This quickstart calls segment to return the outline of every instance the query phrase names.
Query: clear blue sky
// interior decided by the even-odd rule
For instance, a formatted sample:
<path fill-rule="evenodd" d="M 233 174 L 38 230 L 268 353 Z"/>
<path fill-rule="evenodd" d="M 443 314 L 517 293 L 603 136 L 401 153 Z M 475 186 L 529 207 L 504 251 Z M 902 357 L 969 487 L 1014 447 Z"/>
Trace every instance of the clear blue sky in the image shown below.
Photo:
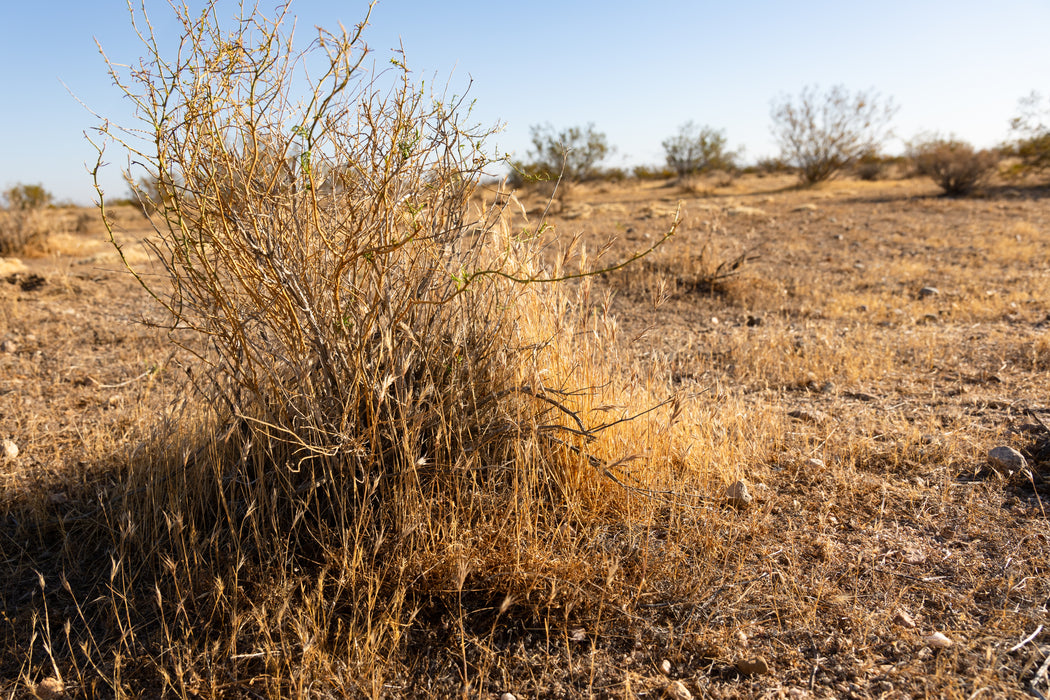
<path fill-rule="evenodd" d="M 411 67 L 423 74 L 472 79 L 478 117 L 486 123 L 501 121 L 507 126 L 497 140 L 500 150 L 526 155 L 530 125 L 549 122 L 557 127 L 593 122 L 619 150 L 610 165 L 662 162 L 661 142 L 688 119 L 726 130 L 731 147 L 744 146 L 749 159 L 777 152 L 769 132 L 771 98 L 812 85 L 844 84 L 852 90 L 873 88 L 899 105 L 895 131 L 906 139 L 925 129 L 954 133 L 982 147 L 1004 141 L 1019 98 L 1034 90 L 1050 92 L 1050 2 L 1046 0 L 884 0 L 879 2 L 650 0 L 545 0 L 473 3 L 431 0 L 382 0 L 375 11 L 366 38 L 380 60 L 402 41 Z M 70 96 L 65 86 L 102 115 L 127 123 L 131 115 L 109 80 L 94 43 L 97 37 L 113 60 L 129 64 L 141 55 L 122 0 L 0 1 L 0 186 L 40 182 L 58 197 L 86 204 L 95 196 L 84 164 L 95 158 L 83 135 L 97 120 Z M 363 16 L 364 0 L 293 0 L 301 38 L 311 26 L 355 25 Z M 172 29 L 166 1 L 146 0 L 159 30 Z M 116 155 L 105 179 L 108 195 L 124 195 Z M 222 0 L 230 17 L 235 4 Z"/>

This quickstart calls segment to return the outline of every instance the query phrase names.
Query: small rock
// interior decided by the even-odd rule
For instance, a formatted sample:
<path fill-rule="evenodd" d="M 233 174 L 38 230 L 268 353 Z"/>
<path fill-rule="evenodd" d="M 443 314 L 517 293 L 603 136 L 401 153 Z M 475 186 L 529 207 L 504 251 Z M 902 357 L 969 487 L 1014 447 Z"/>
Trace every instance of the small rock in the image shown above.
<path fill-rule="evenodd" d="M 806 467 L 817 470 L 822 470 L 826 468 L 826 465 L 824 461 L 818 458 L 812 458 L 807 460 L 804 464 Z"/>
<path fill-rule="evenodd" d="M 668 683 L 664 690 L 664 695 L 672 700 L 692 700 L 692 694 L 684 684 L 680 681 L 675 680 Z"/>
<path fill-rule="evenodd" d="M 0 449 L 5 460 L 13 460 L 17 458 L 19 454 L 19 448 L 12 440 L 4 439 L 0 445 Z"/>
<path fill-rule="evenodd" d="M 916 624 L 911 616 L 905 610 L 898 610 L 893 619 L 894 622 L 907 629 L 912 629 L 916 627 Z"/>
<path fill-rule="evenodd" d="M 918 294 L 920 298 L 925 298 L 933 296 L 936 296 L 940 294 L 940 290 L 935 287 L 929 286 L 925 286 L 919 290 Z"/>
<path fill-rule="evenodd" d="M 817 209 L 816 205 L 809 203 L 804 203 L 793 208 L 791 212 L 816 211 Z"/>
<path fill-rule="evenodd" d="M 999 446 L 990 450 L 988 454 L 988 462 L 996 470 L 1004 470 L 1011 474 L 1018 472 L 1027 468 L 1027 463 L 1023 455 L 1014 448 L 1007 446 Z"/>
<path fill-rule="evenodd" d="M 584 628 L 576 628 L 570 632 L 570 640 L 577 642 L 582 642 L 587 640 L 586 632 Z"/>
<path fill-rule="evenodd" d="M 749 642 L 748 638 L 746 634 L 743 630 L 738 630 L 736 634 L 737 641 L 742 647 L 746 648 Z"/>
<path fill-rule="evenodd" d="M 500 700 L 517 700 L 517 697 L 513 694 L 509 692 L 505 692 L 500 696 Z"/>
<path fill-rule="evenodd" d="M 952 640 L 945 635 L 939 632 L 935 632 L 924 639 L 926 645 L 934 649 L 945 649 L 953 645 Z"/>
<path fill-rule="evenodd" d="M 742 659 L 736 662 L 736 666 L 737 670 L 746 675 L 763 675 L 769 673 L 769 668 L 767 663 L 763 657 L 755 657 L 748 659 Z"/>
<path fill-rule="evenodd" d="M 34 696 L 43 700 L 59 700 L 66 697 L 64 685 L 59 679 L 49 677 L 44 679 L 37 684 L 34 690 Z"/>
<path fill-rule="evenodd" d="M 10 340 L 5 340 L 2 342 L 0 342 L 0 352 L 13 354 L 13 353 L 17 352 L 18 346 L 14 341 Z"/>
<path fill-rule="evenodd" d="M 741 479 L 731 485 L 727 488 L 726 495 L 730 505 L 739 508 L 747 507 L 753 500 L 754 496 L 750 493 L 750 489 L 746 479 Z"/>
<path fill-rule="evenodd" d="M 667 676 L 671 675 L 672 666 L 670 661 L 664 658 L 660 663 L 660 672 Z"/>

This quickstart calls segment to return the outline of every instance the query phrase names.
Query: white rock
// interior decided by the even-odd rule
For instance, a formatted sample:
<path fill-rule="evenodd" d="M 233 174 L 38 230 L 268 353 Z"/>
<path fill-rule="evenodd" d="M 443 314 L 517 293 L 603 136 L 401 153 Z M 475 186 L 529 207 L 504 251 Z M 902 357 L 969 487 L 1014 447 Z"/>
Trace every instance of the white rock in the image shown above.
<path fill-rule="evenodd" d="M 668 659 L 663 659 L 660 663 L 660 671 L 665 675 L 669 676 L 672 669 L 671 663 Z"/>
<path fill-rule="evenodd" d="M 988 453 L 988 462 L 993 468 L 1005 470 L 1009 472 L 1018 472 L 1028 467 L 1027 463 L 1023 455 L 1014 448 L 1006 446 L 1001 446 L 991 449 Z"/>
<path fill-rule="evenodd" d="M 735 507 L 741 508 L 747 506 L 752 502 L 754 497 L 750 492 L 749 486 L 746 479 L 741 479 L 734 483 L 728 487 L 726 493 L 729 503 Z"/>
<path fill-rule="evenodd" d="M 924 639 L 926 645 L 935 649 L 944 649 L 949 647 L 953 644 L 952 640 L 942 633 L 936 631 Z"/>
<path fill-rule="evenodd" d="M 664 693 L 666 697 L 672 700 L 692 700 L 692 694 L 684 684 L 680 681 L 675 680 L 670 682 L 665 688 Z"/>
<path fill-rule="evenodd" d="M 517 697 L 513 694 L 509 692 L 505 692 L 500 696 L 500 700 L 517 700 Z"/>
<path fill-rule="evenodd" d="M 930 286 L 926 286 L 919 290 L 919 297 L 924 298 L 934 296 L 940 295 L 940 290 L 935 287 Z"/>
<path fill-rule="evenodd" d="M 12 440 L 4 439 L 0 444 L 0 448 L 2 448 L 2 455 L 7 460 L 13 460 L 19 456 L 19 448 Z"/>

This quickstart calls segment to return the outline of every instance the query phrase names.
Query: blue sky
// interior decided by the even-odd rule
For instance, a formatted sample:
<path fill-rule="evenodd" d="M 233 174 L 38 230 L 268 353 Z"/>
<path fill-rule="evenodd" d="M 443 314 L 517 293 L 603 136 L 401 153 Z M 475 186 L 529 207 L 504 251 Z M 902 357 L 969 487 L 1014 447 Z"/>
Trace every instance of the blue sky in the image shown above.
<path fill-rule="evenodd" d="M 549 122 L 557 128 L 593 122 L 619 150 L 609 165 L 657 164 L 664 159 L 660 143 L 688 119 L 725 130 L 732 147 L 744 146 L 746 159 L 774 154 L 777 150 L 770 134 L 770 100 L 810 84 L 875 90 L 900 106 L 893 126 L 906 139 L 925 129 L 953 133 L 980 146 L 991 146 L 1009 137 L 1008 124 L 1020 98 L 1033 90 L 1050 91 L 1050 3 L 1046 0 L 832 2 L 828 1 L 726 2 L 651 0 L 647 2 L 550 0 L 475 3 L 429 0 L 382 0 L 375 9 L 366 39 L 381 61 L 401 42 L 405 46 L 410 66 L 424 76 L 451 76 L 455 85 L 472 78 L 477 117 L 485 123 L 503 122 L 506 128 L 496 140 L 500 150 L 526 155 L 530 125 Z M 94 44 L 96 37 L 114 61 L 129 63 L 143 54 L 132 32 L 124 0 L 0 1 L 0 186 L 40 182 L 58 197 L 87 205 L 95 195 L 84 163 L 94 162 L 94 151 L 83 137 L 98 121 L 67 92 L 67 88 L 99 114 L 127 124 L 132 114 L 111 83 Z M 364 0 L 293 0 L 302 38 L 311 26 L 352 26 L 364 16 Z M 166 1 L 147 0 L 147 8 L 160 32 L 173 30 Z M 118 157 L 103 176 L 108 195 L 123 195 Z M 234 3 L 221 0 L 228 16 L 234 16 Z"/>

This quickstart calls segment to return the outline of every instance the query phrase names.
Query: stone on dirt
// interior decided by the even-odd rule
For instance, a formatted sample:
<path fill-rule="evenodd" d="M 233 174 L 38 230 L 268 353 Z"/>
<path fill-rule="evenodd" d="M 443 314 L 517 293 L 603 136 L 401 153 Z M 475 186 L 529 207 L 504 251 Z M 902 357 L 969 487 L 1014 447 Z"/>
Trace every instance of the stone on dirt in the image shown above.
<path fill-rule="evenodd" d="M 1014 448 L 1007 446 L 999 446 L 992 449 L 988 452 L 988 461 L 991 466 L 998 471 L 1003 470 L 1010 474 L 1015 473 L 1027 468 L 1027 462 L 1022 454 Z"/>
<path fill-rule="evenodd" d="M 5 460 L 13 460 L 17 458 L 19 454 L 19 449 L 16 443 L 8 439 L 4 439 L 0 444 L 0 452 Z"/>
<path fill-rule="evenodd" d="M 907 629 L 912 629 L 916 627 L 916 624 L 912 617 L 904 610 L 898 610 L 894 617 L 894 622 Z"/>
<path fill-rule="evenodd" d="M 730 485 L 726 491 L 727 501 L 733 506 L 737 508 L 743 508 L 747 506 L 752 502 L 754 498 L 750 491 L 749 485 L 746 479 L 741 479 Z"/>
<path fill-rule="evenodd" d="M 691 700 L 693 696 L 686 686 L 680 681 L 675 680 L 670 682 L 665 688 L 664 693 L 666 697 L 672 700 Z"/>
<path fill-rule="evenodd" d="M 746 675 L 763 675 L 769 673 L 769 665 L 763 657 L 755 657 L 753 658 L 748 658 L 737 661 L 736 666 L 738 671 Z"/>
<path fill-rule="evenodd" d="M 935 287 L 930 286 L 926 286 L 921 288 L 918 293 L 920 298 L 925 298 L 933 296 L 936 296 L 940 294 L 940 290 Z"/>
<path fill-rule="evenodd" d="M 934 649 L 945 649 L 953 645 L 953 641 L 941 632 L 935 632 L 924 639 L 926 645 Z"/>

